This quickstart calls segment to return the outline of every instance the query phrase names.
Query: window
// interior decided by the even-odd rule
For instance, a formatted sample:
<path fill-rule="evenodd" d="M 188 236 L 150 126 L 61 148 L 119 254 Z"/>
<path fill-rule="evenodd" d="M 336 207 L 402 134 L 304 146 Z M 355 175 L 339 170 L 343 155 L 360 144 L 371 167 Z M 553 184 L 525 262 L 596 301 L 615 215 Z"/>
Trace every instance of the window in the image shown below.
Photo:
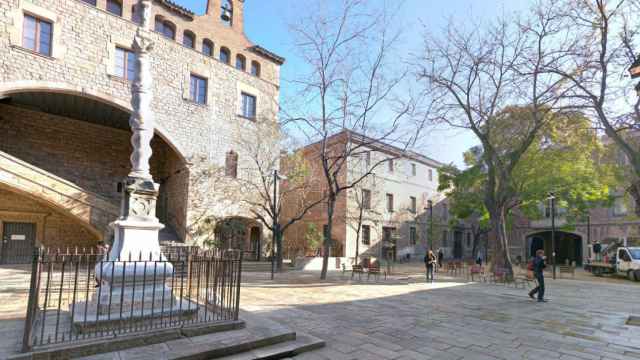
<path fill-rule="evenodd" d="M 394 210 L 394 203 L 393 205 L 394 200 L 393 198 L 393 194 L 386 194 L 387 206 L 387 211 L 389 212 L 393 212 Z"/>
<path fill-rule="evenodd" d="M 367 189 L 362 189 L 362 208 L 366 210 L 372 209 L 371 208 L 371 191 Z"/>
<path fill-rule="evenodd" d="M 115 58 L 115 75 L 124 79 L 132 81 L 135 80 L 136 72 L 136 57 L 135 53 L 129 50 L 120 47 L 116 47 Z"/>
<path fill-rule="evenodd" d="M 97 0 L 81 0 L 84 2 L 90 5 L 95 6 L 96 6 L 97 2 Z"/>
<path fill-rule="evenodd" d="M 52 30 L 52 23 L 29 15 L 25 15 L 24 18 L 23 38 L 22 39 L 23 47 L 44 55 L 51 56 Z"/>
<path fill-rule="evenodd" d="M 120 1 L 114 0 L 107 0 L 106 8 L 108 12 L 118 16 L 122 16 L 122 4 Z"/>
<path fill-rule="evenodd" d="M 428 169 L 428 179 L 429 181 L 433 181 L 433 173 L 432 169 Z"/>
<path fill-rule="evenodd" d="M 223 0 L 221 3 L 221 20 L 225 26 L 232 26 L 233 18 L 233 9 L 232 4 L 230 0 Z"/>
<path fill-rule="evenodd" d="M 188 30 L 183 33 L 183 44 L 185 47 L 192 48 L 192 49 L 195 48 L 195 34 Z"/>
<path fill-rule="evenodd" d="M 242 113 L 241 115 L 246 118 L 255 119 L 256 115 L 256 97 L 252 95 L 243 92 L 242 94 L 241 92 L 242 102 Z"/>
<path fill-rule="evenodd" d="M 448 208 L 446 203 L 445 203 L 443 204 L 442 205 L 442 211 L 443 219 L 448 219 Z"/>
<path fill-rule="evenodd" d="M 236 57 L 236 66 L 235 64 L 236 69 L 243 71 L 247 70 L 246 69 L 246 59 L 243 55 L 239 54 Z"/>
<path fill-rule="evenodd" d="M 416 227 L 410 227 L 409 237 L 409 241 L 410 245 L 416 245 L 417 241 L 417 236 Z"/>
<path fill-rule="evenodd" d="M 362 244 L 365 245 L 369 245 L 370 243 L 370 226 L 368 225 L 362 225 Z"/>
<path fill-rule="evenodd" d="M 142 18 L 141 14 L 138 10 L 138 8 L 137 4 L 131 6 L 132 21 L 135 23 L 140 24 L 141 24 L 142 20 Z"/>
<path fill-rule="evenodd" d="M 203 41 L 202 48 L 202 53 L 207 56 L 213 57 L 213 50 L 214 46 L 212 41 L 208 39 L 204 39 Z"/>
<path fill-rule="evenodd" d="M 220 61 L 226 64 L 230 64 L 230 53 L 229 49 L 225 47 L 221 47 L 220 50 Z"/>
<path fill-rule="evenodd" d="M 388 169 L 389 173 L 393 173 L 394 171 L 394 163 L 393 159 L 389 159 L 387 163 L 388 165 Z"/>
<path fill-rule="evenodd" d="M 251 74 L 255 76 L 260 77 L 260 70 L 261 70 L 259 62 L 253 61 L 251 63 Z"/>
<path fill-rule="evenodd" d="M 229 177 L 236 178 L 237 178 L 238 162 L 238 154 L 232 150 L 226 154 L 225 165 L 225 175 Z"/>
<path fill-rule="evenodd" d="M 416 176 L 417 171 L 416 164 L 411 164 L 411 176 Z"/>
<path fill-rule="evenodd" d="M 190 77 L 190 100 L 191 100 L 199 104 L 206 104 L 207 86 L 207 79 L 192 74 Z"/>
<path fill-rule="evenodd" d="M 617 197 L 614 199 L 613 208 L 613 215 L 616 216 L 622 216 L 627 215 L 627 208 L 626 204 L 625 199 L 624 197 Z"/>
<path fill-rule="evenodd" d="M 470 232 L 467 232 L 466 243 L 467 248 L 471 248 L 472 247 L 471 234 Z"/>
<path fill-rule="evenodd" d="M 364 153 L 365 165 L 367 169 L 371 166 L 371 153 L 372 152 L 368 151 Z"/>
<path fill-rule="evenodd" d="M 155 19 L 155 31 L 160 33 L 166 37 L 171 39 L 175 39 L 175 27 L 170 21 L 164 20 L 160 17 L 158 15 Z"/>
<path fill-rule="evenodd" d="M 416 197 L 411 196 L 410 199 L 410 212 L 415 214 L 417 211 L 417 202 Z"/>
<path fill-rule="evenodd" d="M 448 233 L 445 229 L 442 234 L 442 245 L 443 247 L 447 247 Z"/>

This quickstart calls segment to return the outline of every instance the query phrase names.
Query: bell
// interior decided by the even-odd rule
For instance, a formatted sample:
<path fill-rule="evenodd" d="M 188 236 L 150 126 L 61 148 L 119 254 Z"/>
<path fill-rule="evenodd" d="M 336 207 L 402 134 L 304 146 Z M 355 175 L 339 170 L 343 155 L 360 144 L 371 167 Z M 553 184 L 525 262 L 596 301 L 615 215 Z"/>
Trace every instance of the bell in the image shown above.
<path fill-rule="evenodd" d="M 231 10 L 227 8 L 223 8 L 221 14 L 221 19 L 226 22 L 229 22 L 231 19 Z"/>
<path fill-rule="evenodd" d="M 632 79 L 634 79 L 640 77 L 640 56 L 638 56 L 634 62 L 628 70 L 630 74 Z"/>

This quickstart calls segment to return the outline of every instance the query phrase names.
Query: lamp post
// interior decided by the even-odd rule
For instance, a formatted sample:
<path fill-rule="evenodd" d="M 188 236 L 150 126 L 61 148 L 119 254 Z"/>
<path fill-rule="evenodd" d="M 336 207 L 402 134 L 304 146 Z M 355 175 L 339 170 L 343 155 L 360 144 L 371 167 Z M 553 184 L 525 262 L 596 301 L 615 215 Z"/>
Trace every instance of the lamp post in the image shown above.
<path fill-rule="evenodd" d="M 434 238 L 433 229 L 433 202 L 432 200 L 428 200 L 429 220 L 429 249 L 433 251 L 433 236 Z"/>
<path fill-rule="evenodd" d="M 553 192 L 550 192 L 547 199 L 550 200 L 551 206 L 551 217 L 552 225 L 551 233 L 552 253 L 552 268 L 553 272 L 552 275 L 553 279 L 556 279 L 556 253 L 555 230 L 555 202 L 556 198 Z"/>
<path fill-rule="evenodd" d="M 274 274 L 276 265 L 275 257 L 277 256 L 277 261 L 278 271 L 282 270 L 281 269 L 281 252 L 279 251 L 281 247 L 281 238 L 279 220 L 279 215 L 277 193 L 277 185 L 279 180 L 285 180 L 288 178 L 285 176 L 279 175 L 278 170 L 274 168 L 273 177 L 273 205 L 272 212 L 273 216 L 272 235 L 271 263 L 271 280 L 275 279 L 274 278 Z M 275 251 L 277 247 L 278 251 Z"/>

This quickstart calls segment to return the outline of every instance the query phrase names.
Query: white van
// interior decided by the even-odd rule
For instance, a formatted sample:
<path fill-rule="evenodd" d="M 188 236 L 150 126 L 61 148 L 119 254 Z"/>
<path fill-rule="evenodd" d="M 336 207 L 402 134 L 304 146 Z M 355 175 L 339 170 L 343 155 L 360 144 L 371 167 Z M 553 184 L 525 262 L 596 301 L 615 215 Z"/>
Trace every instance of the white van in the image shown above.
<path fill-rule="evenodd" d="M 616 273 L 619 275 L 626 276 L 630 280 L 640 281 L 640 247 L 620 247 L 617 252 L 616 261 Z"/>

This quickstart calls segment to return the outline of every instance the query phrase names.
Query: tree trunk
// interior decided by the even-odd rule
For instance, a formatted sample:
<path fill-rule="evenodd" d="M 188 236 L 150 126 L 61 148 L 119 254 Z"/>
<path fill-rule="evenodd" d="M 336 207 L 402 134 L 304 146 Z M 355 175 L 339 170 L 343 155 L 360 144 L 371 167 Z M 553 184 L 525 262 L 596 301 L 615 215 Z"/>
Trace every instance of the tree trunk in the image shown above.
<path fill-rule="evenodd" d="M 634 211 L 636 215 L 636 216 L 640 216 L 640 179 L 639 181 L 635 181 L 628 189 L 628 191 L 633 199 L 634 203 Z"/>
<path fill-rule="evenodd" d="M 499 267 L 504 269 L 511 274 L 513 273 L 511 257 L 509 251 L 509 243 L 506 228 L 506 206 L 502 205 L 495 205 L 490 211 L 491 223 L 495 238 L 495 249 L 493 253 L 493 260 L 494 268 Z"/>
<path fill-rule="evenodd" d="M 332 223 L 335 204 L 335 195 L 330 195 L 327 201 L 327 230 L 326 234 L 323 233 L 324 237 L 323 242 L 323 258 L 321 274 L 320 279 L 325 281 L 327 274 L 329 257 L 332 240 L 331 238 L 332 230 Z"/>
<path fill-rule="evenodd" d="M 359 209 L 359 215 L 357 224 L 356 235 L 356 242 L 355 257 L 354 264 L 358 264 L 359 251 L 360 231 L 361 233 L 363 214 L 363 210 L 364 210 L 362 206 L 360 206 Z"/>

